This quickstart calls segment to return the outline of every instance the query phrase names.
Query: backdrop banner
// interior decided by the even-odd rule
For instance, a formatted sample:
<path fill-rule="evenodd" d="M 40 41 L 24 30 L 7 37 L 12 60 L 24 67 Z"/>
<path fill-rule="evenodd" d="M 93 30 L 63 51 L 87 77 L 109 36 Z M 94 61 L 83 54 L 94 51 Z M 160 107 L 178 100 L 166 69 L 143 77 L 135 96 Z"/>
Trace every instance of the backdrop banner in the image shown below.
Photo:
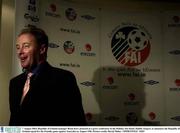
<path fill-rule="evenodd" d="M 73 3 L 57 0 L 26 0 L 16 0 L 16 27 L 15 39 L 21 29 L 26 27 L 33 26 L 39 27 L 45 30 L 49 37 L 48 62 L 56 67 L 71 71 L 75 74 L 82 96 L 83 104 L 87 121 L 89 125 L 152 125 L 180 125 L 180 109 L 176 107 L 176 101 L 180 100 L 178 95 L 180 83 L 179 70 L 179 65 L 178 61 L 180 50 L 179 42 L 180 34 L 180 19 L 179 12 L 152 12 L 154 13 L 144 12 L 114 11 L 105 9 L 91 8 Z M 22 72 L 16 56 L 14 47 L 13 66 L 13 71 L 12 76 L 15 76 Z"/>
<path fill-rule="evenodd" d="M 180 12 L 170 11 L 169 12 L 165 12 L 163 15 L 163 30 L 164 36 L 163 34 L 164 53 L 164 70 L 165 68 L 164 75 L 164 82 L 166 94 L 166 108 L 164 109 L 166 112 L 166 125 L 180 125 L 180 109 L 177 105 L 177 101 L 179 101 L 180 99 L 179 95 L 180 91 L 180 65 L 179 61 L 180 53 L 180 39 L 179 41 L 180 35 Z"/>

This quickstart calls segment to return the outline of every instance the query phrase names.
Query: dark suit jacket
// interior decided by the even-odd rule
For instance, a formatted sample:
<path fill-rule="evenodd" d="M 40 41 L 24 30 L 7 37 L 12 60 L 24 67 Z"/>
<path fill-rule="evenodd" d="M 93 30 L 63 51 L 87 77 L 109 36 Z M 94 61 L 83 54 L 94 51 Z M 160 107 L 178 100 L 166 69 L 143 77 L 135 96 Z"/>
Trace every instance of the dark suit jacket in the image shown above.
<path fill-rule="evenodd" d="M 46 126 L 50 125 L 54 126 L 63 125 L 86 125 L 86 122 L 82 105 L 81 95 L 74 76 L 71 72 L 57 68 L 51 66 L 46 62 L 38 74 L 31 78 L 31 82 L 30 84 L 31 88 L 25 97 L 23 103 L 20 105 L 23 89 L 26 80 L 27 74 L 23 73 L 18 76 L 14 78 L 10 81 L 9 92 L 10 111 L 11 111 L 10 121 L 9 125 L 15 125 L 26 126 L 30 125 L 35 126 L 42 125 Z"/>

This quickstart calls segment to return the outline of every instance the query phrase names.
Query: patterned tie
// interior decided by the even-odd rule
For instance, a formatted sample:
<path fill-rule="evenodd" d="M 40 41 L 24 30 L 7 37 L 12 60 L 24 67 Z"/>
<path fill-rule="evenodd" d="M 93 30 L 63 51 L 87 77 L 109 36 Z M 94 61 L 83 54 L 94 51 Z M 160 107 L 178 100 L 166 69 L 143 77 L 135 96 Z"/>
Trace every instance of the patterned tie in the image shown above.
<path fill-rule="evenodd" d="M 21 105 L 26 95 L 29 90 L 30 86 L 30 79 L 33 74 L 34 73 L 28 73 L 26 81 L 24 86 L 23 93 L 21 100 Z"/>

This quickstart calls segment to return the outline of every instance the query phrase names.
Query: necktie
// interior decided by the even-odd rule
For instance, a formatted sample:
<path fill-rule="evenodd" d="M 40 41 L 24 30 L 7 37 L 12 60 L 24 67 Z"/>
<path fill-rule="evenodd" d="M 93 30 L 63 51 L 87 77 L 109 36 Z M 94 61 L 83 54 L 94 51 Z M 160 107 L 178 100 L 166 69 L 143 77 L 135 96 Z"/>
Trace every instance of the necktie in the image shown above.
<path fill-rule="evenodd" d="M 21 105 L 26 95 L 29 90 L 30 86 L 30 79 L 33 74 L 34 73 L 28 73 L 26 81 L 24 86 L 23 93 L 21 100 Z"/>

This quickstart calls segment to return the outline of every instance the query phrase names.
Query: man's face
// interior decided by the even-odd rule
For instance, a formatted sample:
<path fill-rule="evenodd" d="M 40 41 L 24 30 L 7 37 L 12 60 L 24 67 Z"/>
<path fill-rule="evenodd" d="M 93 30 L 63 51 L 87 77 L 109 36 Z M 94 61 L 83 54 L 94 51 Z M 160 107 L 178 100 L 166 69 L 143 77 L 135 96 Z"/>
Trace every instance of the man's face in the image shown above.
<path fill-rule="evenodd" d="M 34 36 L 30 34 L 26 33 L 28 34 L 23 34 L 18 37 L 17 40 L 16 48 L 17 50 L 17 54 L 21 64 L 22 68 L 28 69 L 28 70 L 32 69 L 32 67 L 37 65 L 39 61 L 40 50 L 39 49 L 36 41 Z"/>

